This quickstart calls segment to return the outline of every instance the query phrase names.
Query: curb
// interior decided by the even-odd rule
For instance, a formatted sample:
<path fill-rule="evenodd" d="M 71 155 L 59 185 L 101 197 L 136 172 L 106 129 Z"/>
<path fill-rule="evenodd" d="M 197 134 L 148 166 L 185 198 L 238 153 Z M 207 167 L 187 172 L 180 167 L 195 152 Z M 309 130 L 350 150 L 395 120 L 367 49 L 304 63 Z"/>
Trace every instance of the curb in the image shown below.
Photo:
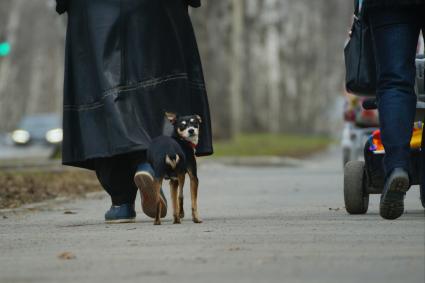
<path fill-rule="evenodd" d="M 45 201 L 27 204 L 19 207 L 14 208 L 10 208 L 0 209 L 0 221 L 2 216 L 5 216 L 13 214 L 19 214 L 30 213 L 36 211 L 43 211 L 53 209 L 53 207 L 56 209 L 61 209 L 56 206 L 63 204 L 66 204 L 70 202 L 75 200 L 88 199 L 94 199 L 101 198 L 105 197 L 105 192 L 101 191 L 99 192 L 92 192 L 79 196 L 67 196 L 50 199 Z"/>

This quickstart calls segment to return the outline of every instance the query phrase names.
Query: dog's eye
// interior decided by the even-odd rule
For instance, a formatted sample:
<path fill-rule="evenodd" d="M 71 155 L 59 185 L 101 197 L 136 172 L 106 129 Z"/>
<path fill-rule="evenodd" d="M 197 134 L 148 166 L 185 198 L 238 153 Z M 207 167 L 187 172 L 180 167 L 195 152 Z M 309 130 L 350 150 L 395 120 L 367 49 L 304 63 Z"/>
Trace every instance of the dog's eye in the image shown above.
<path fill-rule="evenodd" d="M 186 126 L 187 122 L 186 124 L 186 121 L 182 121 L 181 124 L 182 126 Z"/>

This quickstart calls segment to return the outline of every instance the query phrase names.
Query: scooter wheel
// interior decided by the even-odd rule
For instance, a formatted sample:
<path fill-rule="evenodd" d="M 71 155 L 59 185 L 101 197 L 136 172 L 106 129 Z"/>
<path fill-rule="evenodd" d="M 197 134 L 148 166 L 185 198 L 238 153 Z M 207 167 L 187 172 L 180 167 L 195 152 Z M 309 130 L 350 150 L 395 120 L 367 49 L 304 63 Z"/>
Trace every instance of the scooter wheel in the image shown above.
<path fill-rule="evenodd" d="M 369 203 L 369 195 L 366 191 L 365 183 L 366 185 L 365 163 L 362 161 L 350 161 L 345 165 L 344 172 L 344 198 L 346 211 L 350 214 L 364 214 L 367 212 Z"/>

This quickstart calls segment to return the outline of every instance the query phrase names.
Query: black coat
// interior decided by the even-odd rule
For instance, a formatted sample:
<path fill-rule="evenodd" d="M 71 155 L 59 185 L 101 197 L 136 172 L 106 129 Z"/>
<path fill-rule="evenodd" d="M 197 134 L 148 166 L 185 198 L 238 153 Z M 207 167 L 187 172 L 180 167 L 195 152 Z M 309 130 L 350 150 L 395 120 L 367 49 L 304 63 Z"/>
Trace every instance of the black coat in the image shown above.
<path fill-rule="evenodd" d="M 203 121 L 200 132 L 200 140 L 196 151 L 198 156 L 213 154 L 209 107 L 198 49 L 187 8 L 188 4 L 195 4 L 200 1 L 152 0 L 73 0 L 67 1 L 57 0 L 57 8 L 59 12 L 68 11 L 68 21 L 66 47 L 63 127 L 64 131 L 63 150 L 63 164 L 93 169 L 94 159 L 147 149 L 152 139 L 162 134 L 164 125 L 164 112 L 175 112 L 182 115 L 197 114 L 201 116 Z"/>
<path fill-rule="evenodd" d="M 57 3 L 56 10 L 59 14 L 65 13 L 67 11 L 69 3 L 69 2 L 73 0 L 56 0 Z M 196 8 L 201 6 L 201 0 L 181 0 L 184 1 L 189 5 Z"/>
<path fill-rule="evenodd" d="M 373 8 L 390 7 L 398 7 L 402 6 L 411 5 L 425 4 L 425 0 L 364 0 L 364 5 L 365 9 Z"/>

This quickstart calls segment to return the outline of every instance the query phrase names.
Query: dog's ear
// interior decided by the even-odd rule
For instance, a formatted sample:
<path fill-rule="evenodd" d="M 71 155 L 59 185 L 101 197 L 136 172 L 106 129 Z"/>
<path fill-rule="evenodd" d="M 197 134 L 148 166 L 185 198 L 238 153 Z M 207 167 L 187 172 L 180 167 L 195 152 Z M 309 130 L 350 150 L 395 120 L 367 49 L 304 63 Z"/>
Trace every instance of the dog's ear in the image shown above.
<path fill-rule="evenodd" d="M 202 119 L 201 116 L 197 115 L 195 115 L 196 119 L 197 119 L 198 123 L 202 123 Z"/>
<path fill-rule="evenodd" d="M 177 115 L 175 113 L 167 112 L 165 114 L 166 118 L 170 121 L 170 123 L 174 125 L 175 124 L 177 119 Z"/>

